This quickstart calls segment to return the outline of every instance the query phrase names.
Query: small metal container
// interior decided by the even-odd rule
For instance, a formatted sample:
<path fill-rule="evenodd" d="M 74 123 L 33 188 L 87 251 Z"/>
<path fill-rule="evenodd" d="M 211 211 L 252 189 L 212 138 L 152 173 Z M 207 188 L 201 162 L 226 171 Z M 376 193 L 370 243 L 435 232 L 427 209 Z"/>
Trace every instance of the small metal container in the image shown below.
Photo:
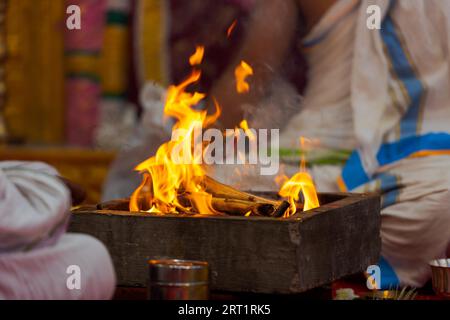
<path fill-rule="evenodd" d="M 433 289 L 438 296 L 448 299 L 450 299 L 450 259 L 438 259 L 430 262 L 429 264 L 431 267 L 432 275 L 432 279 Z"/>
<path fill-rule="evenodd" d="M 171 259 L 165 259 L 161 260 L 149 260 L 149 272 L 148 299 L 153 300 L 206 300 L 209 296 L 209 267 L 207 262 Z"/>

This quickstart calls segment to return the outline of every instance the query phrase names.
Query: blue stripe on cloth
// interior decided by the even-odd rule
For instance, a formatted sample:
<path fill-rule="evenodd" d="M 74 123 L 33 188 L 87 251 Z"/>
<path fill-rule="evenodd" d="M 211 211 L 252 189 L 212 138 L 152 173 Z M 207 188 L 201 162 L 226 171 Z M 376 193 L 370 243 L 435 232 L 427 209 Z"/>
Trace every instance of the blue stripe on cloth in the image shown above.
<path fill-rule="evenodd" d="M 415 136 L 402 139 L 396 142 L 383 144 L 380 149 L 377 155 L 377 159 L 380 166 L 387 165 L 405 158 L 419 151 L 427 151 L 450 150 L 450 133 L 430 133 L 422 136 Z"/>
<path fill-rule="evenodd" d="M 421 81 L 417 77 L 417 75 L 410 61 L 409 61 L 407 52 L 405 51 L 406 47 L 402 44 L 401 40 L 390 15 L 388 15 L 383 22 L 382 28 L 380 34 L 386 46 L 388 54 L 395 72 L 402 83 L 410 100 L 410 103 L 406 112 L 404 115 L 400 124 L 400 130 L 401 138 L 410 136 L 418 133 L 422 100 L 425 92 L 425 88 Z"/>
<path fill-rule="evenodd" d="M 386 290 L 389 289 L 394 289 L 400 285 L 400 282 L 398 277 L 393 268 L 387 261 L 384 257 L 381 257 L 381 258 L 378 264 L 379 265 L 381 274 L 380 275 L 380 289 Z"/>
<path fill-rule="evenodd" d="M 395 142 L 383 144 L 380 148 L 377 154 L 377 160 L 379 165 L 382 166 L 390 164 L 408 157 L 417 152 L 422 151 L 429 151 L 450 150 L 450 133 L 430 133 L 425 135 L 408 137 Z M 358 152 L 354 151 L 344 167 L 342 173 L 343 180 L 348 190 L 352 190 L 370 181 L 373 178 L 368 176 L 363 167 L 361 159 Z"/>
<path fill-rule="evenodd" d="M 364 169 L 362 163 L 360 156 L 358 151 L 354 151 L 351 155 L 343 169 L 342 174 L 342 178 L 347 188 L 347 190 L 351 190 L 359 186 L 368 182 L 369 178 Z"/>
<path fill-rule="evenodd" d="M 397 202 L 398 197 L 400 189 L 399 190 L 400 186 L 398 184 L 398 179 L 396 176 L 384 173 L 377 176 L 380 181 L 380 190 L 382 195 L 382 199 L 381 208 L 383 209 Z"/>

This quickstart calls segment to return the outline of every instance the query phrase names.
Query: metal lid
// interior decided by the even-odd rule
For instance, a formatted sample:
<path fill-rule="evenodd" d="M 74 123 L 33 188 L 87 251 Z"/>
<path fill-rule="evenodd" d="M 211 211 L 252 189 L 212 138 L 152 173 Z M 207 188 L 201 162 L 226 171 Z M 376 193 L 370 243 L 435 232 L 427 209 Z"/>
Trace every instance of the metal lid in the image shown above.
<path fill-rule="evenodd" d="M 208 284 L 208 274 L 209 268 L 207 262 L 186 260 L 170 259 L 163 259 L 161 260 L 148 260 L 149 266 L 150 282 L 153 284 L 193 285 Z"/>

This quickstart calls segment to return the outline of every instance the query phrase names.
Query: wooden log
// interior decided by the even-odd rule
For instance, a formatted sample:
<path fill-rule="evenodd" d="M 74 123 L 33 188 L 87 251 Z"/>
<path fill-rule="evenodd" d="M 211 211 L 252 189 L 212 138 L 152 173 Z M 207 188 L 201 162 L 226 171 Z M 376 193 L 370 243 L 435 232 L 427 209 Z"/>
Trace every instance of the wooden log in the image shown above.
<path fill-rule="evenodd" d="M 286 294 L 298 293 L 324 285 L 342 277 L 366 270 L 367 266 L 378 263 L 381 245 L 380 236 L 380 196 L 364 194 L 327 194 L 318 196 L 322 206 L 310 211 L 298 213 L 288 219 L 279 219 L 262 217 L 204 216 L 195 217 L 165 216 L 153 216 L 143 213 L 82 209 L 73 213 L 69 230 L 73 232 L 87 233 L 97 238 L 105 244 L 111 254 L 116 272 L 118 285 L 146 287 L 147 283 L 147 259 L 170 258 L 202 260 L 209 262 L 211 273 L 210 287 L 214 291 L 220 291 Z"/>
<path fill-rule="evenodd" d="M 222 198 L 234 199 L 254 202 L 259 203 L 271 204 L 278 207 L 282 202 L 271 199 L 269 199 L 238 190 L 230 186 L 221 183 L 208 176 L 204 176 L 199 183 L 202 185 L 205 191 L 213 195 L 213 197 Z"/>
<path fill-rule="evenodd" d="M 101 210 L 120 211 L 129 211 L 129 199 L 127 198 L 125 199 L 120 199 L 107 201 L 96 205 L 97 210 Z"/>
<path fill-rule="evenodd" d="M 276 202 L 276 205 L 248 201 L 244 200 L 225 198 L 212 198 L 212 204 L 213 208 L 220 212 L 230 215 L 239 216 L 244 216 L 249 212 L 251 212 L 253 216 L 282 217 L 287 209 L 289 208 L 289 203 L 285 201 Z M 101 203 L 96 206 L 97 210 L 122 211 L 129 211 L 129 199 L 119 199 L 117 200 L 113 200 Z"/>
<path fill-rule="evenodd" d="M 212 204 L 213 208 L 221 212 L 232 215 L 239 216 L 244 216 L 248 214 L 256 216 L 275 217 L 282 217 L 285 212 L 289 207 L 289 203 L 285 201 L 280 202 L 275 205 L 271 204 L 254 202 L 245 200 L 224 198 L 217 198 L 213 197 L 212 200 Z"/>
<path fill-rule="evenodd" d="M 277 217 L 282 217 L 289 208 L 289 203 L 285 201 L 269 199 L 249 193 L 241 191 L 219 182 L 208 176 L 200 177 L 199 182 L 206 192 L 212 194 L 212 205 L 214 209 L 221 213 L 239 216 L 243 216 L 249 213 L 256 216 Z M 129 211 L 126 206 L 130 204 L 128 199 L 119 199 L 106 202 L 98 205 L 98 209 Z M 177 200 L 184 205 L 182 206 L 190 207 L 190 194 L 182 191 L 181 190 Z M 180 213 L 187 213 L 184 209 Z M 189 212 L 191 215 L 193 212 Z"/>

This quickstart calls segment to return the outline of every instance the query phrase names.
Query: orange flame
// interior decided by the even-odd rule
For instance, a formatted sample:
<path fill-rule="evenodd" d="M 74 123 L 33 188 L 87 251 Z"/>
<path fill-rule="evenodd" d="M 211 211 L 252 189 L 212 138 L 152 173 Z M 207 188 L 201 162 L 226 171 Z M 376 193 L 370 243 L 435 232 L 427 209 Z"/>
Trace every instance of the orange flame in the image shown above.
<path fill-rule="evenodd" d="M 285 215 L 285 217 L 289 217 L 297 212 L 297 207 L 296 203 L 298 203 L 300 191 L 303 195 L 304 199 L 303 211 L 311 210 L 320 206 L 315 186 L 312 178 L 306 170 L 306 163 L 304 153 L 302 153 L 300 167 L 300 171 L 284 183 L 281 188 L 279 192 L 279 196 L 286 198 L 290 204 L 290 207 L 288 211 Z M 303 150 L 304 150 L 305 140 L 302 136 L 300 142 Z"/>
<path fill-rule="evenodd" d="M 189 61 L 190 65 L 193 66 L 201 64 L 204 56 L 204 46 L 196 46 L 196 50 L 195 53 L 190 56 Z"/>
<path fill-rule="evenodd" d="M 194 108 L 206 95 L 197 92 L 189 93 L 185 91 L 186 87 L 200 79 L 201 73 L 195 69 L 186 80 L 177 86 L 169 86 L 164 111 L 165 116 L 174 118 L 178 121 L 174 124 L 172 140 L 160 146 L 155 155 L 137 166 L 135 170 L 144 173 L 143 181 L 130 198 L 130 211 L 143 211 L 142 200 L 143 196 L 149 212 L 169 213 L 190 212 L 194 211 L 204 214 L 213 214 L 217 213 L 211 205 L 212 196 L 203 190 L 199 183 L 197 178 L 206 175 L 201 163 L 202 153 L 195 152 L 196 147 L 191 145 L 193 140 L 195 145 L 195 131 L 214 122 L 220 114 L 220 108 L 216 103 L 217 113 L 209 117 L 205 110 L 195 110 Z M 188 195 L 189 203 L 181 203 L 177 197 L 181 193 Z M 144 186 L 149 190 L 144 193 Z M 173 134 L 179 132 L 178 137 Z"/>
<path fill-rule="evenodd" d="M 289 179 L 289 178 L 285 173 L 285 168 L 284 164 L 281 164 L 280 166 L 279 173 L 274 179 L 275 184 L 279 187 L 281 188 Z"/>
<path fill-rule="evenodd" d="M 246 83 L 246 78 L 251 75 L 253 75 L 253 70 L 251 66 L 244 61 L 240 61 L 242 62 L 237 66 L 235 70 L 236 88 L 237 92 L 241 94 L 249 92 L 250 88 L 250 86 L 247 81 Z"/>
<path fill-rule="evenodd" d="M 256 140 L 256 136 L 255 135 L 249 128 L 247 120 L 246 121 L 245 119 L 240 122 L 239 127 L 244 130 L 245 135 L 249 138 L 250 141 L 254 141 Z"/>
<path fill-rule="evenodd" d="M 228 27 L 227 32 L 227 38 L 231 38 L 230 37 L 232 34 L 236 26 L 237 22 L 237 20 L 234 20 L 230 26 Z"/>

